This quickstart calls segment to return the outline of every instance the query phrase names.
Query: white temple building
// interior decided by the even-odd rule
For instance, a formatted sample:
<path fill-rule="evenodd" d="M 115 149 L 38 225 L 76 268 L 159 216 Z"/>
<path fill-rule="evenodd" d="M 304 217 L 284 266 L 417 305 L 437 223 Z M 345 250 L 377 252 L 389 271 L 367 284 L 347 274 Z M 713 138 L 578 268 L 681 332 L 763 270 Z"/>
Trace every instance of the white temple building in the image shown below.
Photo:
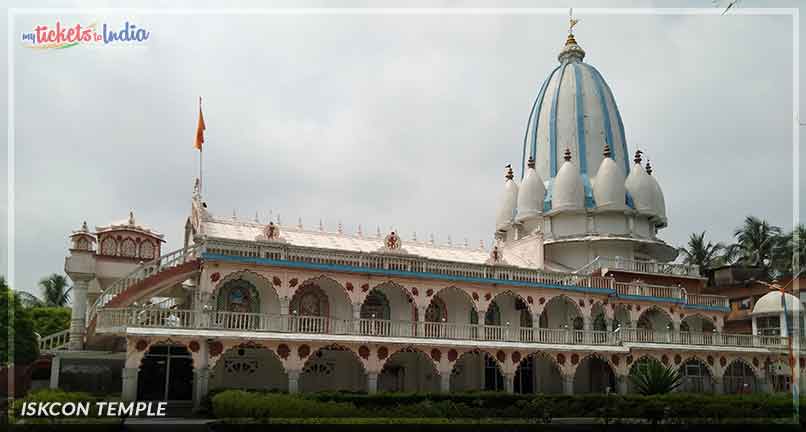
<path fill-rule="evenodd" d="M 403 239 L 397 232 L 354 233 L 246 220 L 220 215 L 211 196 L 209 209 L 196 184 L 180 250 L 161 252 L 162 235 L 139 223 L 132 213 L 127 220 L 90 230 L 85 226 L 73 233 L 65 268 L 75 285 L 71 332 L 57 336 L 70 349 L 57 349 L 56 336 L 42 340 L 53 351 L 52 387 L 120 391 L 124 399 L 187 401 L 197 403 L 212 388 L 274 389 L 293 393 L 332 390 L 376 392 L 492 390 L 523 393 L 630 392 L 629 371 L 653 359 L 684 372 L 686 391 L 727 393 L 777 390 L 773 383 L 790 369 L 775 366 L 787 361 L 788 333 L 770 334 L 767 320 L 752 334 L 726 334 L 721 331 L 729 308 L 727 297 L 700 294 L 705 282 L 696 267 L 673 264 L 677 251 L 658 236 L 669 223 L 662 188 L 640 151 L 630 150 L 614 94 L 571 34 L 559 54 L 559 63 L 543 83 L 528 116 L 520 178 L 508 168 L 497 210 L 489 215 L 496 242 L 487 248 Z M 753 322 L 777 314 L 773 297 Z"/>

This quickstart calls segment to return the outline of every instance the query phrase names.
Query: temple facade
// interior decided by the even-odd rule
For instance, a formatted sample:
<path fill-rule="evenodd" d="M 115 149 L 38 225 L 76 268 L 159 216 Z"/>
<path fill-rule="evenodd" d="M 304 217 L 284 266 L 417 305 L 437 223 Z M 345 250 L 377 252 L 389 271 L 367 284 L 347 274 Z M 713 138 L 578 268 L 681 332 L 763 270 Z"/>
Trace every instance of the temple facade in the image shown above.
<path fill-rule="evenodd" d="M 51 386 L 105 386 L 130 399 L 198 402 L 213 388 L 265 389 L 295 393 L 334 390 L 369 392 L 452 392 L 482 390 L 524 393 L 626 393 L 632 391 L 629 373 L 652 360 L 682 370 L 685 391 L 722 393 L 786 391 L 790 382 L 787 312 L 801 306 L 771 297 L 753 320 L 752 333 L 734 334 L 722 332 L 729 309 L 728 297 L 700 294 L 706 282 L 697 268 L 673 263 L 677 250 L 661 240 L 658 232 L 669 224 L 662 189 L 642 151 L 628 152 L 623 123 L 612 92 L 596 68 L 584 62 L 585 53 L 570 34 L 559 56 L 559 63 L 540 87 L 525 130 L 520 178 L 508 167 L 497 214 L 490 214 L 493 243 L 486 246 L 455 245 L 405 238 L 395 231 L 369 233 L 285 225 L 213 215 L 195 185 L 181 249 L 162 253 L 163 236 L 136 221 L 133 213 L 124 221 L 90 230 L 86 224 L 73 233 L 65 267 L 75 286 L 72 326 L 59 345 L 45 339 L 54 355 Z"/>

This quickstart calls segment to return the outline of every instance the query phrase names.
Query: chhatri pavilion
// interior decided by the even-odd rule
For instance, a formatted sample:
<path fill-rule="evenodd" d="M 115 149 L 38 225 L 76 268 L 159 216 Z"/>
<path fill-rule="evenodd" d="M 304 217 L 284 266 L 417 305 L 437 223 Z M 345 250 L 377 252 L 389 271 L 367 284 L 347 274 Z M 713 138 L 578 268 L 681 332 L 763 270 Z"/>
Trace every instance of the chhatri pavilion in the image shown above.
<path fill-rule="evenodd" d="M 521 165 L 506 170 L 496 213 L 489 215 L 495 241 L 487 247 L 403 238 L 398 232 L 352 233 L 315 228 L 223 216 L 205 202 L 197 183 L 191 196 L 182 249 L 162 252 L 163 236 L 134 217 L 91 230 L 86 224 L 72 234 L 65 269 L 75 285 L 71 330 L 42 340 L 43 348 L 53 353 L 50 383 L 52 387 L 120 392 L 124 399 L 185 401 L 196 404 L 215 388 L 263 389 L 295 393 L 334 390 L 369 392 L 454 392 L 478 390 L 524 393 L 631 393 L 629 373 L 653 361 L 682 370 L 685 391 L 723 393 L 785 391 L 791 380 L 787 348 L 792 326 L 790 313 L 801 304 L 774 291 L 760 300 L 752 334 L 727 334 L 721 331 L 730 308 L 726 297 L 702 294 L 705 282 L 697 267 L 674 264 L 678 251 L 658 235 L 669 224 L 663 190 L 643 152 L 629 149 L 615 97 L 599 70 L 584 61 L 585 52 L 570 33 L 554 67 L 540 87 L 528 116 Z"/>

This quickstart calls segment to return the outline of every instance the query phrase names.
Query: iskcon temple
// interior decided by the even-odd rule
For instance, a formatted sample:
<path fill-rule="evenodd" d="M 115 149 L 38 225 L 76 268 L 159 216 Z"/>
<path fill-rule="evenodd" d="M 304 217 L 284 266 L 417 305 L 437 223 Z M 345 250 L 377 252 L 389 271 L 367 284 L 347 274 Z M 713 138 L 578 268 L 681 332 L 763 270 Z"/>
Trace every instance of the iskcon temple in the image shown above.
<path fill-rule="evenodd" d="M 410 239 L 394 231 L 346 233 L 340 224 L 335 232 L 272 220 L 268 224 L 220 214 L 212 197 L 203 197 L 198 180 L 190 198 L 182 248 L 163 252 L 164 235 L 140 222 L 141 213 L 91 230 L 86 223 L 71 234 L 65 268 L 74 285 L 71 330 L 42 339 L 43 349 L 52 352 L 51 387 L 121 393 L 122 399 L 183 401 L 196 405 L 214 388 L 237 388 L 291 392 L 343 391 L 366 392 L 460 392 L 481 390 L 522 393 L 627 393 L 634 391 L 629 373 L 653 360 L 682 371 L 686 392 L 737 393 L 786 391 L 792 380 L 788 350 L 793 311 L 803 306 L 795 297 L 775 290 L 754 302 L 751 334 L 733 334 L 722 332 L 730 308 L 728 298 L 704 293 L 706 281 L 697 267 L 674 263 L 678 250 L 662 240 L 660 233 L 669 223 L 663 190 L 642 150 L 630 148 L 613 91 L 596 68 L 585 62 L 585 52 L 570 32 L 553 69 L 539 87 L 527 119 L 521 164 L 505 168 L 500 196 L 489 216 L 493 244 L 474 246 Z"/>

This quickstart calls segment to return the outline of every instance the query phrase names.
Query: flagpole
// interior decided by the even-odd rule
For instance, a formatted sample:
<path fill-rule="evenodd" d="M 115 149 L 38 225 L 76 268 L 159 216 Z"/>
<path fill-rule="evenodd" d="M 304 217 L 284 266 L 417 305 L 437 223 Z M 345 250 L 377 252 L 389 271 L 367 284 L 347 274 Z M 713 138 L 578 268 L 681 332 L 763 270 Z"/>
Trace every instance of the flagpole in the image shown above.
<path fill-rule="evenodd" d="M 201 145 L 199 149 L 199 192 L 203 197 L 203 184 L 204 186 L 203 179 L 203 145 Z M 199 106 L 200 116 L 202 111 L 202 98 L 200 95 L 199 100 Z"/>

